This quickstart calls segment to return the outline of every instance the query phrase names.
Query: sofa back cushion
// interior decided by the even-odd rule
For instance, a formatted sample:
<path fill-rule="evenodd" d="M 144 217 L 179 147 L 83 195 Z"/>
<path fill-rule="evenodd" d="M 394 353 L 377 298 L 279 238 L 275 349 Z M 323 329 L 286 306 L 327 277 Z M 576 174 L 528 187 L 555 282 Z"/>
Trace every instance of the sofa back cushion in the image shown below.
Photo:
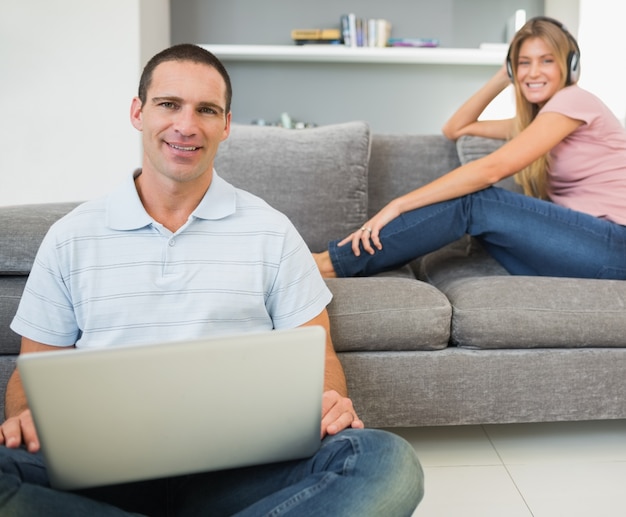
<path fill-rule="evenodd" d="M 369 169 L 369 199 L 368 208 L 369 216 L 373 215 L 392 199 L 417 188 L 433 180 L 460 165 L 455 143 L 440 135 L 399 135 L 373 134 L 370 164 Z"/>
<path fill-rule="evenodd" d="M 480 137 L 467 135 L 459 138 L 456 142 L 456 147 L 461 164 L 465 164 L 483 157 L 495 151 L 505 143 L 505 140 Z M 502 180 L 496 184 L 496 186 L 521 193 L 523 190 L 521 186 L 515 182 L 514 177 L 511 176 Z"/>
<path fill-rule="evenodd" d="M 9 328 L 10 323 L 17 309 L 27 277 L 30 271 L 41 242 L 52 224 L 75 207 L 78 203 L 50 203 L 48 204 L 5 206 L 0 208 L 0 355 L 11 354 L 18 354 L 20 347 L 20 337 Z M 5 367 L 7 376 L 12 366 L 5 363 L 0 366 L 0 373 Z"/>
<path fill-rule="evenodd" d="M 344 236 L 358 228 L 366 219 L 368 198 L 367 194 L 368 166 L 370 151 L 370 130 L 366 122 L 350 122 L 315 128 L 296 130 L 273 127 L 250 126 L 233 124 L 229 138 L 220 145 L 215 165 L 218 174 L 236 186 L 257 195 L 290 218 L 312 251 L 320 251 L 327 248 L 328 240 Z"/>
<path fill-rule="evenodd" d="M 15 333 L 10 328 L 10 324 L 17 310 L 27 278 L 27 275 L 22 275 L 8 276 L 0 275 L 0 355 L 13 354 L 17 354 L 20 349 L 21 337 Z"/>
<path fill-rule="evenodd" d="M 0 207 L 0 275 L 26 275 L 30 272 L 33 261 L 43 238 L 52 224 L 75 207 L 79 203 L 48 203 L 33 205 L 21 205 Z"/>

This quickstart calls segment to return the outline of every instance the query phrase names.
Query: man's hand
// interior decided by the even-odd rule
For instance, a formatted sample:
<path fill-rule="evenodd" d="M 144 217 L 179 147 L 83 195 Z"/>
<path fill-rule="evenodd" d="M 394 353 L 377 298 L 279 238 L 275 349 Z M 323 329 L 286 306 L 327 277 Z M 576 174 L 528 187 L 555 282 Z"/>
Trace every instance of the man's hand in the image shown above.
<path fill-rule="evenodd" d="M 30 409 L 29 409 L 18 368 L 16 368 L 9 379 L 6 389 L 5 408 L 6 421 L 0 425 L 0 445 L 4 445 L 9 448 L 17 448 L 24 445 L 30 453 L 39 452 L 40 444 Z M 64 350 L 68 347 L 51 346 L 22 337 L 20 354 Z"/>
<path fill-rule="evenodd" d="M 364 425 L 357 415 L 352 403 L 351 399 L 342 396 L 333 390 L 323 392 L 322 405 L 322 416 L 321 437 L 323 438 L 327 435 L 334 435 L 349 427 L 359 429 L 364 428 Z"/>
<path fill-rule="evenodd" d="M 17 448 L 24 444 L 29 452 L 34 453 L 40 450 L 40 445 L 39 441 L 30 410 L 28 408 L 16 416 L 8 418 L 0 427 L 0 444 L 4 444 L 7 448 Z"/>

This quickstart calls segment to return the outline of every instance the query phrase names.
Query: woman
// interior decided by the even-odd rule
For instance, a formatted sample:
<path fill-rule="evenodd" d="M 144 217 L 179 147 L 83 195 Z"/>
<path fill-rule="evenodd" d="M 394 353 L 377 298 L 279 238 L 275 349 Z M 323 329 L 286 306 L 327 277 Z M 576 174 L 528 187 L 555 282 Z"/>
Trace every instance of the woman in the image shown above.
<path fill-rule="evenodd" d="M 514 37 L 504 66 L 452 116 L 442 131 L 451 140 L 467 135 L 507 139 L 507 143 L 490 155 L 464 165 L 428 184 L 393 200 L 359 229 L 341 241 L 331 241 L 328 251 L 314 255 L 322 276 L 365 276 L 395 268 L 453 241 L 467 233 L 477 238 L 489 253 L 512 274 L 621 279 L 626 278 L 626 133 L 617 119 L 599 99 L 576 85 L 580 68 L 578 46 L 572 35 L 556 20 L 540 17 L 529 20 Z M 490 102 L 512 81 L 515 87 L 517 111 L 515 119 L 478 122 L 479 116 Z M 511 192 L 491 185 L 513 174 L 527 195 Z"/>

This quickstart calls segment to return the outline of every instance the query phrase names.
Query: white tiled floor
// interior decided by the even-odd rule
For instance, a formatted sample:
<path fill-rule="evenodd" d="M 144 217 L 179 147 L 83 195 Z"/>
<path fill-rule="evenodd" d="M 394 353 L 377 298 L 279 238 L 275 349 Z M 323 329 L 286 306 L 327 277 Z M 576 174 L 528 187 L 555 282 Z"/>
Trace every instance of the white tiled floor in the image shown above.
<path fill-rule="evenodd" d="M 626 517 L 626 420 L 605 421 L 418 428 L 388 429 L 407 439 L 414 447 L 424 468 L 426 481 L 426 495 L 413 517 Z"/>

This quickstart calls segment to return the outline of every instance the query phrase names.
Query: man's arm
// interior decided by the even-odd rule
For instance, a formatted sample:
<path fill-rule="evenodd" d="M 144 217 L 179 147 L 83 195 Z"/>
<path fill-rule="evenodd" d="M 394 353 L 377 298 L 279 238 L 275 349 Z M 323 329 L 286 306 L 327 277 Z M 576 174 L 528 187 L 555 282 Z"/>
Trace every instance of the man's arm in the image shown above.
<path fill-rule="evenodd" d="M 10 448 L 16 448 L 24 444 L 30 452 L 38 452 L 40 445 L 37 434 L 28 405 L 19 372 L 16 368 L 11 376 L 7 385 L 5 399 L 5 421 L 0 427 L 0 443 Z M 23 337 L 21 344 L 20 354 L 48 351 L 63 350 L 67 347 L 59 347 L 42 344 Z"/>
<path fill-rule="evenodd" d="M 325 308 L 319 315 L 302 326 L 320 325 L 326 330 L 326 344 L 324 390 L 322 405 L 322 426 L 321 433 L 323 438 L 326 434 L 336 434 L 346 428 L 363 428 L 364 424 L 359 418 L 348 395 L 347 385 L 343 368 L 335 352 L 330 333 L 330 324 L 327 311 Z"/>

